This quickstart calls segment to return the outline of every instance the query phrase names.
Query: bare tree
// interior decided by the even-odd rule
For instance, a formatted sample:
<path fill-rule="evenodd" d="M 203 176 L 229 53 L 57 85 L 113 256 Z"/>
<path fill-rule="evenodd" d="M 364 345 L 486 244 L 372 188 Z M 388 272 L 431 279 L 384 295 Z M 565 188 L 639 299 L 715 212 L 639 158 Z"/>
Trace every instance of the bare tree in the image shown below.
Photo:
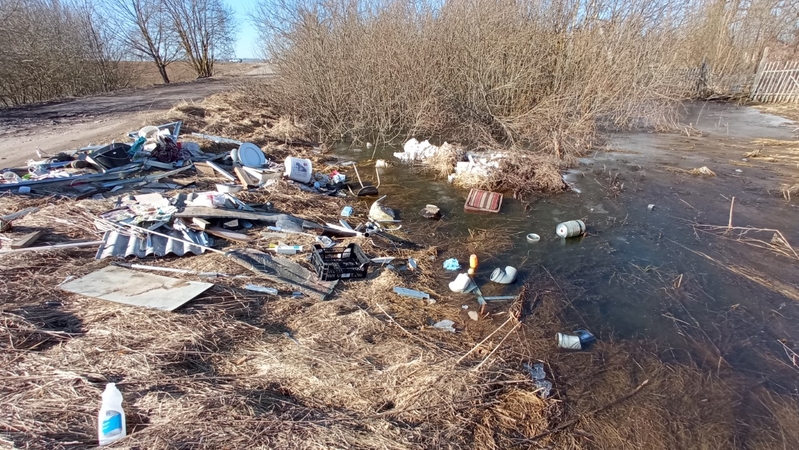
<path fill-rule="evenodd" d="M 109 11 L 109 17 L 115 21 L 116 27 L 116 38 L 139 58 L 151 60 L 155 63 L 164 83 L 169 84 L 169 80 L 166 68 L 179 57 L 181 50 L 177 34 L 164 4 L 161 0 L 110 0 L 107 4 Z"/>
<path fill-rule="evenodd" d="M 179 38 L 180 43 L 188 59 L 199 78 L 209 77 L 213 75 L 214 60 L 218 55 L 223 56 L 229 52 L 234 38 L 233 21 L 233 12 L 220 0 L 162 0 L 172 20 L 172 24 Z"/>

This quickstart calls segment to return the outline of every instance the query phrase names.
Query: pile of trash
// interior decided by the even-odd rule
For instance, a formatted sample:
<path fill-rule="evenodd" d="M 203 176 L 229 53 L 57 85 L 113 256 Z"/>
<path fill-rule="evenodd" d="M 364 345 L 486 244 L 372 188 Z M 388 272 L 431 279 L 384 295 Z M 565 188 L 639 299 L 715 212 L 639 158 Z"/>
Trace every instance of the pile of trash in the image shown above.
<path fill-rule="evenodd" d="M 450 183 L 456 182 L 460 179 L 471 177 L 482 179 L 489 178 L 493 172 L 499 169 L 502 161 L 508 157 L 507 153 L 497 152 L 489 154 L 480 154 L 469 152 L 446 142 L 439 146 L 432 144 L 427 140 L 420 142 L 414 138 L 410 138 L 403 146 L 403 152 L 395 152 L 393 156 L 405 163 L 426 163 L 433 158 L 440 155 L 454 155 L 456 162 L 447 178 Z"/>

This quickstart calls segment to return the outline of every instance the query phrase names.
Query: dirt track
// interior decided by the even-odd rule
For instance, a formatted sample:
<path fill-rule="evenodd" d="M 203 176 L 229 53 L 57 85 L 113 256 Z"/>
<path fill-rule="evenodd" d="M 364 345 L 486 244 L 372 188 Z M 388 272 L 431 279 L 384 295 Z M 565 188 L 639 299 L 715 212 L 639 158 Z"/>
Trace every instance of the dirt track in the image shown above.
<path fill-rule="evenodd" d="M 0 168 L 24 165 L 27 160 L 36 158 L 37 148 L 49 154 L 76 149 L 91 143 L 101 143 L 121 140 L 126 132 L 148 124 L 147 119 L 167 110 L 180 101 L 199 101 L 213 94 L 227 90 L 232 86 L 234 78 L 223 78 L 168 85 L 159 85 L 146 88 L 120 91 L 111 94 L 30 105 L 18 108 L 0 110 Z"/>

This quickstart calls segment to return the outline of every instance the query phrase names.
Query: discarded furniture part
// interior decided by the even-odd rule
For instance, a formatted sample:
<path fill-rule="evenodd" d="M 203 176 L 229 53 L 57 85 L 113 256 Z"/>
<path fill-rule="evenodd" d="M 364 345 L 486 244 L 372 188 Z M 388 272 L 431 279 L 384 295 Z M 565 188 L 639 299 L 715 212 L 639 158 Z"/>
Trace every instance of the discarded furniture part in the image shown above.
<path fill-rule="evenodd" d="M 30 207 L 13 213 L 2 216 L 0 216 L 0 232 L 4 232 L 11 228 L 12 222 L 17 219 L 21 218 L 31 213 L 38 211 L 40 209 L 37 207 Z"/>
<path fill-rule="evenodd" d="M 243 166 L 256 168 L 261 167 L 267 162 L 266 157 L 260 147 L 252 143 L 243 143 L 238 147 L 237 158 L 239 163 Z"/>
<path fill-rule="evenodd" d="M 97 240 L 99 241 L 94 241 L 76 242 L 50 245 L 35 247 L 30 247 L 7 250 L 0 250 L 0 255 L 4 254 L 25 252 L 32 251 L 49 251 L 73 248 L 92 247 L 103 244 L 103 241 Z"/>
<path fill-rule="evenodd" d="M 362 181 L 357 170 L 357 166 L 353 163 L 353 168 L 356 174 L 358 180 L 361 187 L 355 194 L 357 196 L 374 196 L 379 195 L 378 190 L 380 183 L 379 173 L 376 169 L 375 171 L 378 182 L 376 186 L 369 185 L 365 186 Z"/>
<path fill-rule="evenodd" d="M 209 140 L 216 143 L 240 145 L 244 143 L 243 141 L 236 140 L 217 136 L 204 134 L 200 133 L 191 133 L 191 136 L 197 137 Z"/>
<path fill-rule="evenodd" d="M 533 233 L 529 233 L 526 237 L 528 243 L 535 243 L 540 241 L 540 236 L 537 234 Z"/>
<path fill-rule="evenodd" d="M 312 263 L 320 280 L 327 281 L 342 279 L 362 279 L 367 277 L 370 260 L 366 255 L 358 244 L 351 243 L 345 247 L 337 247 L 323 248 L 318 245 L 314 245 L 314 250 L 311 256 Z"/>
<path fill-rule="evenodd" d="M 452 320 L 446 319 L 438 322 L 433 325 L 434 328 L 437 328 L 446 331 L 452 332 L 456 332 L 456 329 L 454 327 L 454 323 Z"/>
<path fill-rule="evenodd" d="M 146 307 L 169 311 L 174 310 L 212 287 L 212 283 L 197 282 L 134 271 L 115 266 L 108 266 L 80 278 L 70 281 L 59 286 L 62 290 L 89 297 L 135 306 Z"/>
<path fill-rule="evenodd" d="M 286 159 L 284 163 L 285 169 L 284 175 L 294 181 L 305 184 L 310 182 L 313 176 L 312 168 L 312 164 L 310 160 L 306 159 L 297 158 L 289 156 Z"/>
<path fill-rule="evenodd" d="M 586 229 L 585 223 L 581 220 L 573 220 L 571 221 L 563 222 L 556 227 L 556 233 L 559 237 L 564 238 L 568 238 L 581 236 L 585 233 Z"/>
<path fill-rule="evenodd" d="M 275 288 L 267 287 L 251 284 L 244 285 L 244 289 L 256 292 L 264 293 L 272 295 L 278 295 L 279 291 Z"/>
<path fill-rule="evenodd" d="M 461 269 L 461 265 L 460 264 L 456 258 L 451 258 L 444 261 L 443 266 L 444 269 L 450 271 L 460 270 Z"/>
<path fill-rule="evenodd" d="M 99 260 L 109 257 L 127 257 L 134 256 L 138 258 L 145 258 L 149 256 L 165 256 L 171 254 L 182 256 L 188 253 L 198 255 L 204 253 L 205 249 L 200 244 L 188 243 L 182 239 L 183 234 L 177 231 L 171 231 L 169 235 L 153 234 L 142 237 L 127 234 L 114 230 L 106 231 L 95 258 Z"/>
<path fill-rule="evenodd" d="M 497 213 L 500 211 L 503 200 L 503 194 L 487 191 L 475 189 L 472 189 L 467 198 L 464 208 L 465 211 L 476 212 L 486 212 Z"/>
<path fill-rule="evenodd" d="M 429 204 L 419 212 L 422 216 L 422 217 L 433 220 L 437 220 L 441 219 L 441 213 L 440 208 L 435 205 Z"/>
<path fill-rule="evenodd" d="M 394 222 L 396 217 L 395 213 L 392 209 L 387 207 L 383 205 L 383 201 L 388 196 L 384 196 L 373 202 L 370 208 L 368 218 L 376 222 Z"/>
<path fill-rule="evenodd" d="M 39 230 L 27 234 L 11 242 L 11 249 L 16 249 L 30 247 L 37 240 L 42 236 L 46 234 L 46 230 Z"/>
<path fill-rule="evenodd" d="M 569 335 L 561 333 L 557 333 L 556 336 L 558 343 L 559 347 L 564 349 L 577 350 L 581 350 L 582 348 L 580 337 L 575 335 Z"/>
<path fill-rule="evenodd" d="M 412 298 L 430 300 L 430 294 L 421 291 L 399 287 L 394 287 L 392 291 L 399 295 Z"/>
<path fill-rule="evenodd" d="M 235 183 L 238 179 L 232 175 L 228 172 L 215 163 L 211 161 L 206 161 L 206 164 L 220 174 L 231 181 Z"/>
<path fill-rule="evenodd" d="M 449 287 L 452 292 L 461 293 L 467 293 L 475 289 L 476 285 L 473 281 L 471 277 L 466 273 L 460 273 L 456 278 L 456 279 L 449 283 Z"/>
<path fill-rule="evenodd" d="M 318 279 L 316 275 L 293 261 L 280 257 L 274 257 L 254 249 L 237 249 L 225 254 L 229 259 L 261 276 L 274 282 L 291 285 L 307 295 L 323 300 L 332 293 L 338 281 L 323 281 Z"/>
<path fill-rule="evenodd" d="M 504 269 L 500 268 L 496 268 L 492 273 L 490 277 L 491 281 L 496 283 L 505 285 L 515 283 L 517 275 L 517 271 L 514 267 L 510 266 L 506 266 Z"/>

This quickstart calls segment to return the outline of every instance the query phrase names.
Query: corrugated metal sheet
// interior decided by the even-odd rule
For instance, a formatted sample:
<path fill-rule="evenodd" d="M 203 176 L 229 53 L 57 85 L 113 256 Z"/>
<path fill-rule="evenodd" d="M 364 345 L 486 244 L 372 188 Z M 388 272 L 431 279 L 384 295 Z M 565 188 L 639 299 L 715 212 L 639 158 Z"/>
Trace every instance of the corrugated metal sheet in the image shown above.
<path fill-rule="evenodd" d="M 115 231 L 106 231 L 103 240 L 104 244 L 98 249 L 95 259 L 99 260 L 110 256 L 123 257 L 135 256 L 139 258 L 144 258 L 151 255 L 160 256 L 171 254 L 182 256 L 190 252 L 196 255 L 206 252 L 203 248 L 160 236 L 150 234 L 148 238 L 142 238 L 121 234 Z M 210 239 L 202 233 L 192 232 L 192 242 L 203 242 L 199 239 Z M 183 235 L 178 232 L 173 232 L 177 238 L 184 239 Z M 213 242 L 209 242 L 209 247 Z"/>

